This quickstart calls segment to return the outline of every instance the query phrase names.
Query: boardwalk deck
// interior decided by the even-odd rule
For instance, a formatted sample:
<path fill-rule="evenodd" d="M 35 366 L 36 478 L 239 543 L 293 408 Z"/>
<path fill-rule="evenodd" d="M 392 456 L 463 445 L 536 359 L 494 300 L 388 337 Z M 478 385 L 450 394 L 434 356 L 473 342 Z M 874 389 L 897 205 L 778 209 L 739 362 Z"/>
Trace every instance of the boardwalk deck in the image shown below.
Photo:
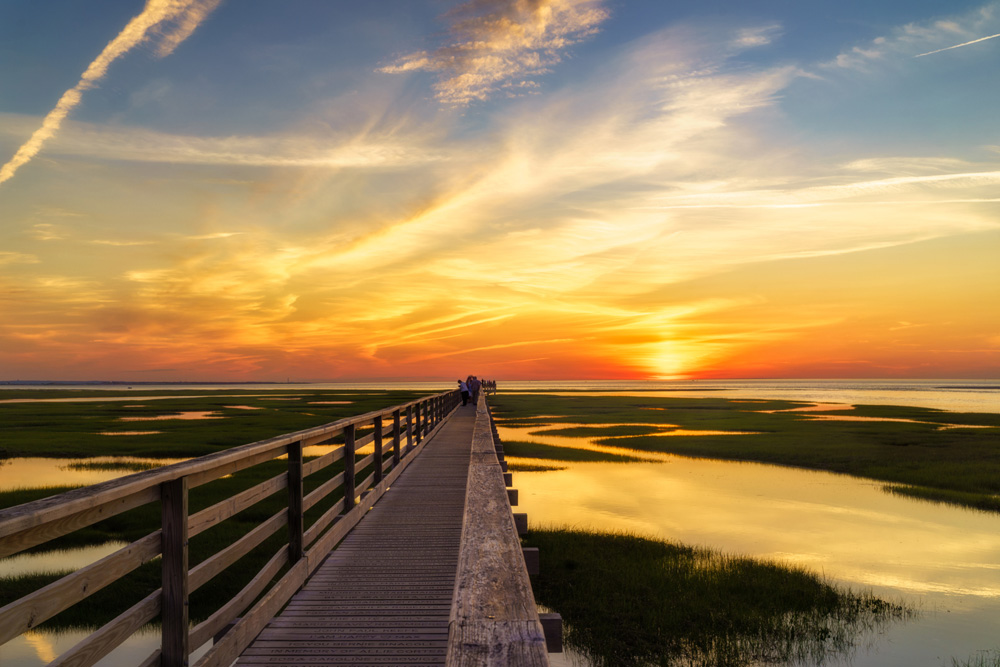
<path fill-rule="evenodd" d="M 473 429 L 476 416 L 474 405 L 459 408 L 379 502 L 333 552 L 281 613 L 273 619 L 241 656 L 236 665 L 444 665 L 448 648 L 449 621 L 459 555 Z"/>

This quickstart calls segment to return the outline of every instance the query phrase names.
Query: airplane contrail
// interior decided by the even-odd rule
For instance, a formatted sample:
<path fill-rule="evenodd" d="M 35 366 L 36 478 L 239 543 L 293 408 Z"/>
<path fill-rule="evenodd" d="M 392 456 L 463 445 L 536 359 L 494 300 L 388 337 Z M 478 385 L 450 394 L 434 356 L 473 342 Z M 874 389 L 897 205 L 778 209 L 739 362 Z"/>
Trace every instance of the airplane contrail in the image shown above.
<path fill-rule="evenodd" d="M 1000 37 L 1000 33 L 985 37 L 963 43 L 932 51 L 916 55 L 914 58 L 916 58 L 934 54 L 966 46 L 995 38 Z"/>
<path fill-rule="evenodd" d="M 81 101 L 83 92 L 94 87 L 100 79 L 104 77 L 110 64 L 144 40 L 152 29 L 170 22 L 175 24 L 164 31 L 161 27 L 162 41 L 156 54 L 162 57 L 170 54 L 223 0 L 147 0 L 146 6 L 141 13 L 133 18 L 86 69 L 77 85 L 64 93 L 55 106 L 44 118 L 41 125 L 6 164 L 0 167 L 0 184 L 12 178 L 18 169 L 38 154 L 45 142 L 55 135 L 65 118 Z"/>

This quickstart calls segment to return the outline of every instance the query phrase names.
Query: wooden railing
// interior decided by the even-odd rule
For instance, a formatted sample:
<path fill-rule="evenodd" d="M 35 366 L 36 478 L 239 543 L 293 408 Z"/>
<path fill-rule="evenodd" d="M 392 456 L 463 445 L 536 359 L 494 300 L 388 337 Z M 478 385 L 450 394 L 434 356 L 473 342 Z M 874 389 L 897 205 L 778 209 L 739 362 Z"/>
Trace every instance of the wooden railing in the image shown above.
<path fill-rule="evenodd" d="M 125 477 L 0 511 L 0 558 L 10 556 L 148 503 L 160 502 L 160 527 L 139 540 L 0 609 L 0 646 L 117 581 L 161 555 L 161 586 L 53 661 L 50 665 L 88 667 L 112 651 L 140 628 L 160 617 L 162 628 L 161 646 L 140 664 L 146 666 L 180 667 L 188 664 L 190 652 L 217 637 L 196 667 L 228 666 L 293 595 L 332 549 L 374 504 L 461 400 L 456 390 L 400 405 Z M 196 626 L 189 628 L 188 603 L 190 594 L 256 548 L 285 526 L 287 540 L 242 589 Z M 188 540 L 283 490 L 288 489 L 286 506 L 238 539 L 190 568 L 188 561 Z M 189 490 L 287 455 L 287 470 L 200 511 L 189 514 Z M 304 494 L 305 479 L 343 460 L 343 470 Z M 331 443 L 336 437 L 344 442 L 317 458 L 303 461 L 303 447 Z M 306 527 L 305 512 L 332 497 L 337 501 Z M 356 461 L 356 450 L 370 443 L 374 453 Z M 356 479 L 370 468 L 370 473 L 360 481 Z"/>
<path fill-rule="evenodd" d="M 502 459 L 502 448 L 493 438 L 494 427 L 484 391 L 478 400 L 467 487 L 471 490 L 466 500 L 460 553 L 449 627 L 447 667 L 464 667 L 472 665 L 516 665 L 528 667 L 546 667 L 548 663 L 545 632 L 535 602 L 512 508 L 516 501 L 516 491 L 508 488 L 511 478 Z"/>

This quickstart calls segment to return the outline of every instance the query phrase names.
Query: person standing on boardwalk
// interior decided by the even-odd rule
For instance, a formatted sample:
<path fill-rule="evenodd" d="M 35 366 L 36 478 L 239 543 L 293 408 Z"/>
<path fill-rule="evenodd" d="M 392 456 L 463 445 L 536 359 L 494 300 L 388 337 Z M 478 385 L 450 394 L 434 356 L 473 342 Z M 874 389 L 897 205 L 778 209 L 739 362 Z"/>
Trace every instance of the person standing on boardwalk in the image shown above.
<path fill-rule="evenodd" d="M 458 383 L 462 398 L 462 404 L 463 406 L 467 405 L 469 397 L 469 390 L 467 384 L 459 378 Z"/>
<path fill-rule="evenodd" d="M 481 381 L 475 376 L 471 376 L 471 383 L 469 387 L 471 394 L 473 403 L 478 404 L 479 393 L 481 386 Z"/>

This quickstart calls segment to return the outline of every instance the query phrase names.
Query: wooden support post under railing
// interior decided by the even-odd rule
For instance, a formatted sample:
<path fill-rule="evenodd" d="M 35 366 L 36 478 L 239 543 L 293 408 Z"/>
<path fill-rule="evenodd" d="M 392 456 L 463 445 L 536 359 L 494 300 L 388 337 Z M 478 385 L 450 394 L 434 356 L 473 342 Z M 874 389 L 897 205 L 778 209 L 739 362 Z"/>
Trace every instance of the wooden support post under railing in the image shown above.
<path fill-rule="evenodd" d="M 344 455 L 344 514 L 353 509 L 355 496 L 355 427 L 352 423 L 344 427 L 345 446 Z"/>
<path fill-rule="evenodd" d="M 161 484 L 162 571 L 162 620 L 161 667 L 186 667 L 188 663 L 189 644 L 188 627 L 188 490 L 187 477 L 182 477 Z"/>
<path fill-rule="evenodd" d="M 380 415 L 375 417 L 373 421 L 374 429 L 374 458 L 375 464 L 374 475 L 374 483 L 377 484 L 383 480 L 383 429 L 382 416 Z"/>
<path fill-rule="evenodd" d="M 418 401 L 415 407 L 415 438 L 417 445 L 423 440 L 423 422 L 422 418 L 424 410 L 425 403 Z"/>
<path fill-rule="evenodd" d="M 413 406 L 407 406 L 407 442 L 405 454 L 409 454 L 413 446 L 414 427 L 413 424 L 414 413 Z"/>
<path fill-rule="evenodd" d="M 289 561 L 292 565 L 302 558 L 304 545 L 303 490 L 303 452 L 302 441 L 290 443 L 288 451 L 288 507 Z"/>
<path fill-rule="evenodd" d="M 396 409 L 393 413 L 393 469 L 400 464 L 400 440 L 401 432 L 400 421 L 401 419 L 400 410 Z"/>

